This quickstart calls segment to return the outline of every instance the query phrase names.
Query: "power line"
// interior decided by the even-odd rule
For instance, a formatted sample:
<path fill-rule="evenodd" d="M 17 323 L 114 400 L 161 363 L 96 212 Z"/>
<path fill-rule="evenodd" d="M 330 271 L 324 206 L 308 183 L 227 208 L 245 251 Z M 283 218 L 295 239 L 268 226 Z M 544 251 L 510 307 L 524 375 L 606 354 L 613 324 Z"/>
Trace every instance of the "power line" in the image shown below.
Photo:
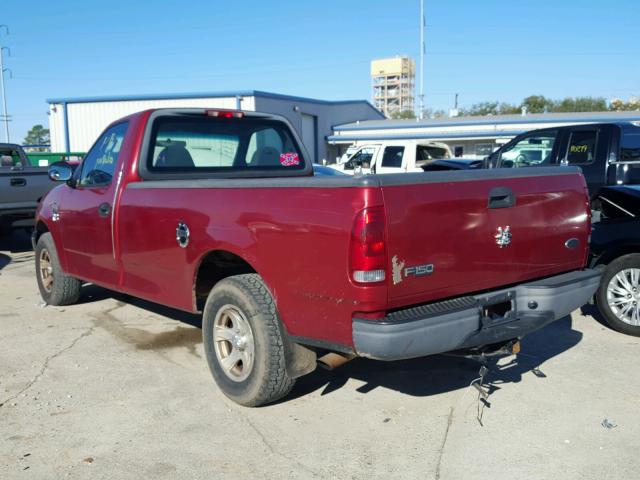
<path fill-rule="evenodd" d="M 424 66 L 425 44 L 424 35 L 425 25 L 424 4 L 424 0 L 421 0 L 420 9 L 420 92 L 419 96 L 420 100 L 419 109 L 419 118 L 422 119 L 424 118 Z"/>
<path fill-rule="evenodd" d="M 12 77 L 12 72 L 8 69 L 4 68 L 3 60 L 3 56 L 5 49 L 9 54 L 10 57 L 10 51 L 8 47 L 3 47 L 0 40 L 0 88 L 2 96 L 3 113 L 2 118 L 4 123 L 5 131 L 6 142 L 9 144 L 10 140 L 8 123 L 9 121 L 9 117 L 7 111 L 6 95 L 4 79 L 4 71 L 10 71 Z M 7 36 L 9 33 L 9 29 L 7 25 L 0 25 L 0 34 L 4 27 Z"/>

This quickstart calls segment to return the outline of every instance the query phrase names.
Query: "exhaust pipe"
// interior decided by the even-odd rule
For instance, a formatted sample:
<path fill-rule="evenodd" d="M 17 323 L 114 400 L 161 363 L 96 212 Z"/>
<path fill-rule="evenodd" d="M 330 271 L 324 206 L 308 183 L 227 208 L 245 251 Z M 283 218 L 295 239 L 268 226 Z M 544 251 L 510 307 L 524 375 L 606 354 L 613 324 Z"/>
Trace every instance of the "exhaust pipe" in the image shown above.
<path fill-rule="evenodd" d="M 324 369 L 329 371 L 333 370 L 350 361 L 355 358 L 355 355 L 345 355 L 337 353 L 331 352 L 321 357 L 317 360 L 319 366 Z"/>

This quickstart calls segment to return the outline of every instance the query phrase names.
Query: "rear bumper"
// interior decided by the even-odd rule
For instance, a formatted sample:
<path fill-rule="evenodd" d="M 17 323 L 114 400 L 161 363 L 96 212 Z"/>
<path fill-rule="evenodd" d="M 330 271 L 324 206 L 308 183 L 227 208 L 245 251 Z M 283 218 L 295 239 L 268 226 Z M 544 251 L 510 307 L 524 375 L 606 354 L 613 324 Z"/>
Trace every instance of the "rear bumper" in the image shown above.
<path fill-rule="evenodd" d="M 413 358 L 500 342 L 521 337 L 569 314 L 574 310 L 588 302 L 598 288 L 602 269 L 587 269 L 567 273 L 528 283 L 479 295 L 468 296 L 393 312 L 381 320 L 353 319 L 353 339 L 356 352 L 360 356 L 382 360 L 395 360 Z M 494 309 L 492 315 L 487 316 L 487 307 L 498 304 L 510 306 L 510 312 L 500 315 Z"/>

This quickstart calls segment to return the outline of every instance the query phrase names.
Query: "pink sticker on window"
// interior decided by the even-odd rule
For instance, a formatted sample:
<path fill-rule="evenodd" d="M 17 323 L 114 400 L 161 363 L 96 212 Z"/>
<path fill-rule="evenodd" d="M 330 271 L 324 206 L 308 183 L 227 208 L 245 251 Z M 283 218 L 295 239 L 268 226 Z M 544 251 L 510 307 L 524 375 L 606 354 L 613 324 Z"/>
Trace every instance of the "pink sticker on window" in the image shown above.
<path fill-rule="evenodd" d="M 297 153 L 282 153 L 279 158 L 280 162 L 283 166 L 292 166 L 299 165 L 300 163 L 299 157 Z"/>

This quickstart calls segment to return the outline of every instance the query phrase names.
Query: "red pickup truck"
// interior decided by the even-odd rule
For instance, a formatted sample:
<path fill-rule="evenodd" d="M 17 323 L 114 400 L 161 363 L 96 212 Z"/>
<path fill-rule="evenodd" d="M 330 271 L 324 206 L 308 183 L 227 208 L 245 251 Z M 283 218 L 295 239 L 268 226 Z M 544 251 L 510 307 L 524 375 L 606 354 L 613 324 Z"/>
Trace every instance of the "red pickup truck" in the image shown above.
<path fill-rule="evenodd" d="M 203 313 L 203 345 L 215 381 L 226 395 L 242 405 L 256 406 L 286 396 L 298 377 L 315 369 L 317 355 L 329 352 L 385 360 L 404 359 L 475 347 L 503 345 L 568 314 L 588 301 L 598 287 L 600 271 L 585 269 L 590 228 L 590 210 L 584 179 L 576 168 L 502 169 L 359 176 L 323 176 L 315 174 L 300 140 L 284 118 L 260 113 L 197 109 L 163 109 L 140 112 L 109 125 L 76 170 L 62 163 L 50 167 L 51 178 L 67 181 L 51 191 L 38 207 L 34 237 L 37 281 L 44 301 L 53 305 L 74 304 L 85 281 L 179 309 Z"/>

